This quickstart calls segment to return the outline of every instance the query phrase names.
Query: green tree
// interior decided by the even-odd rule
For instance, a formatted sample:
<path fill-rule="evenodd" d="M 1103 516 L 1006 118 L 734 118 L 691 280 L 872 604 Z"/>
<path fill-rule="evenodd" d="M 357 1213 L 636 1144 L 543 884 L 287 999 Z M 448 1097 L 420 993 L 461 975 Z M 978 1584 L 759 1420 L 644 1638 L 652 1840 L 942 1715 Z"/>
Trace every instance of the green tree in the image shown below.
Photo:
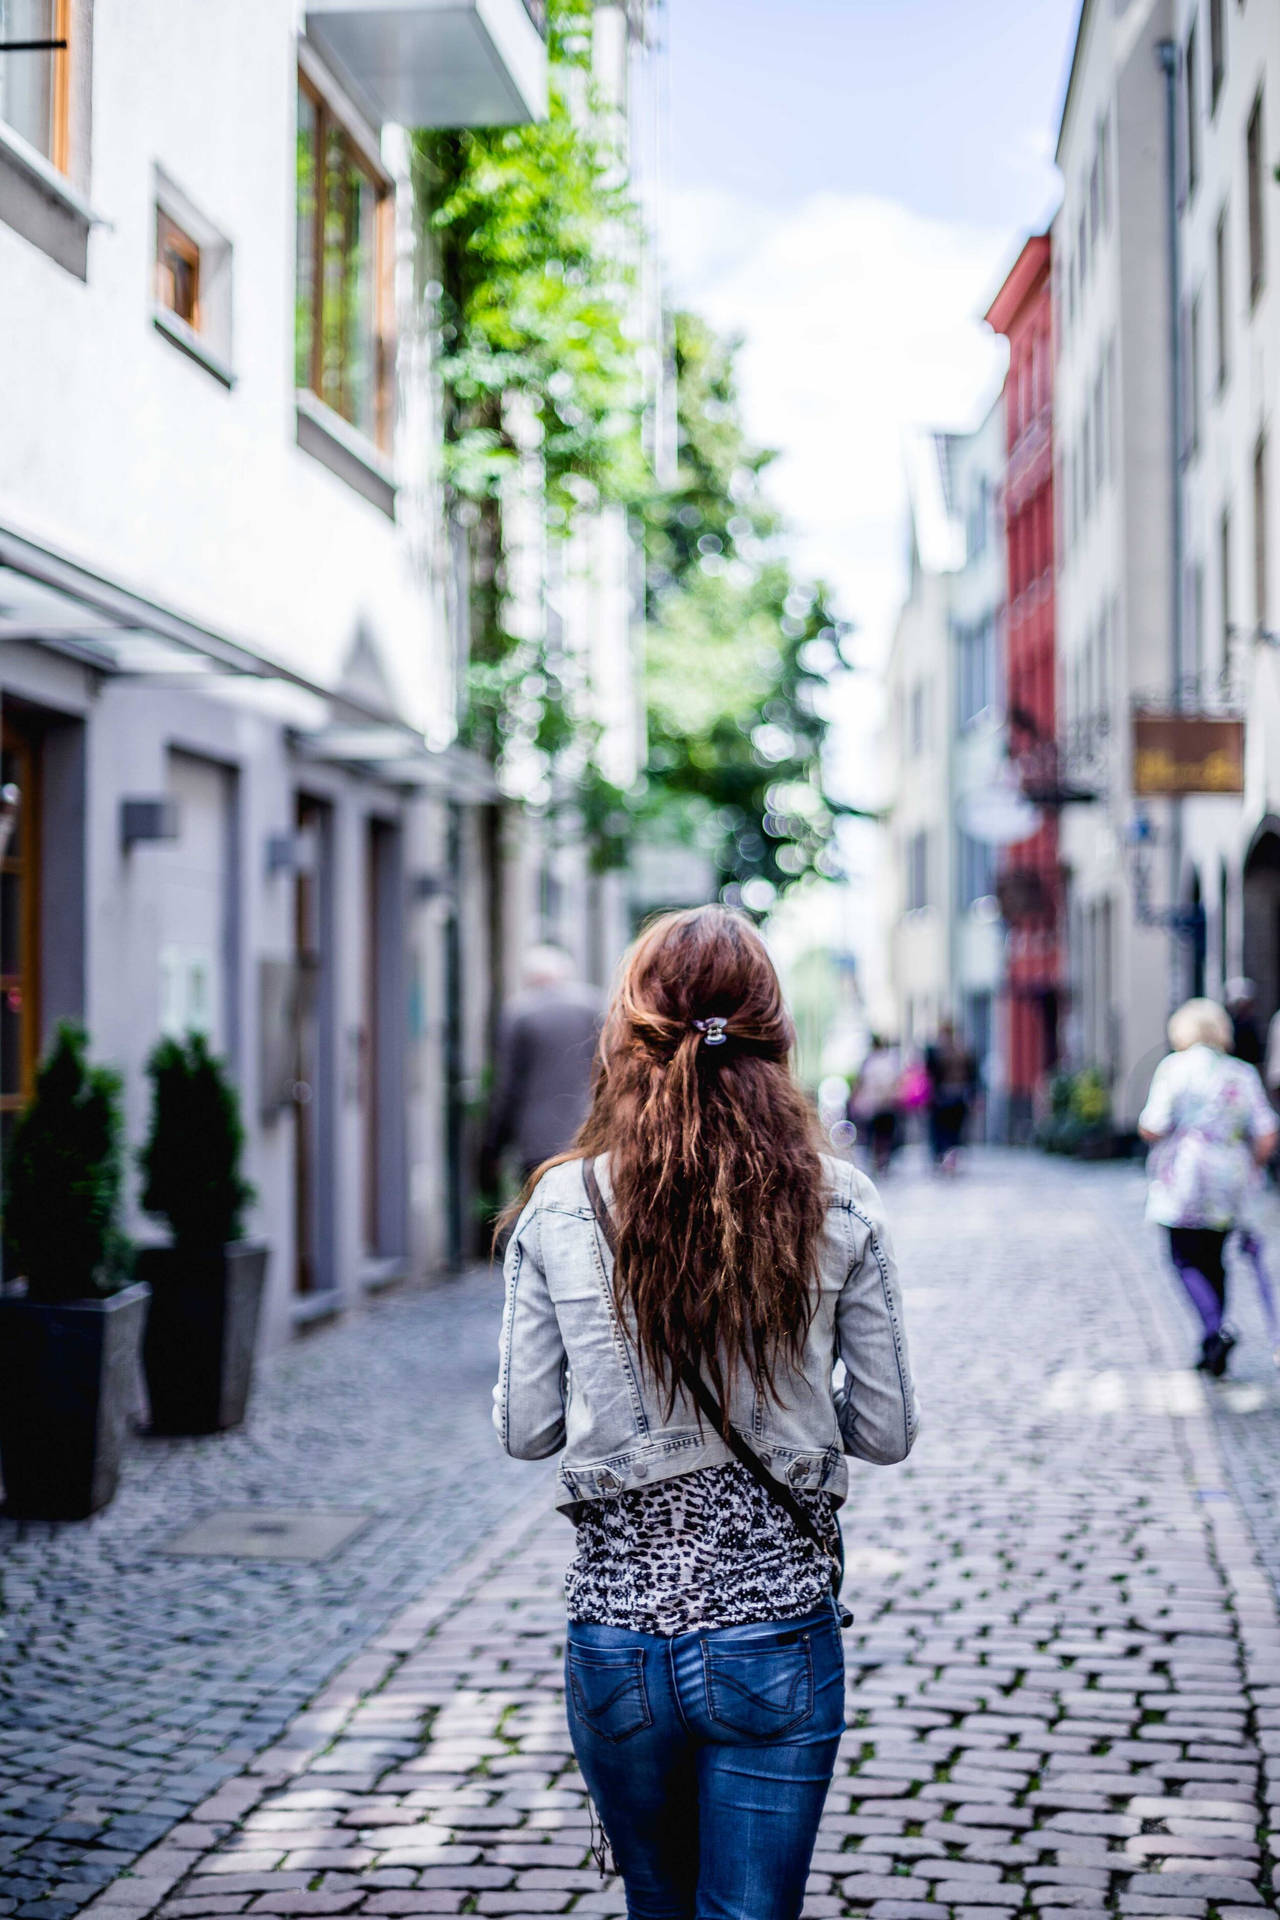
<path fill-rule="evenodd" d="M 467 528 L 470 553 L 470 659 L 462 724 L 465 737 L 496 760 L 514 739 L 551 759 L 582 729 L 562 667 L 544 646 L 511 631 L 508 516 L 519 492 L 536 482 L 551 537 L 568 535 L 582 513 L 607 502 L 633 503 L 649 486 L 641 444 L 639 359 L 628 325 L 637 225 L 609 110 L 597 95 L 590 76 L 592 8 L 588 0 L 551 0 L 548 10 L 550 91 L 546 120 L 516 128 L 418 132 L 414 137 L 415 180 L 438 327 L 439 369 L 444 393 L 445 475 L 454 514 Z"/>
<path fill-rule="evenodd" d="M 764 489 L 764 477 L 774 455 L 751 444 L 742 424 L 734 367 L 736 349 L 696 316 L 683 311 L 674 318 L 674 374 L 677 400 L 678 461 L 673 483 L 643 507 L 647 578 L 646 700 L 649 734 L 646 812 L 682 837 L 710 845 L 722 882 L 739 887 L 752 878 L 765 879 L 778 893 L 809 874 L 836 875 L 834 828 L 839 813 L 855 811 L 832 802 L 823 786 L 822 753 L 827 727 L 822 708 L 823 685 L 843 664 L 843 631 L 824 587 L 800 584 L 784 556 L 781 522 Z"/>

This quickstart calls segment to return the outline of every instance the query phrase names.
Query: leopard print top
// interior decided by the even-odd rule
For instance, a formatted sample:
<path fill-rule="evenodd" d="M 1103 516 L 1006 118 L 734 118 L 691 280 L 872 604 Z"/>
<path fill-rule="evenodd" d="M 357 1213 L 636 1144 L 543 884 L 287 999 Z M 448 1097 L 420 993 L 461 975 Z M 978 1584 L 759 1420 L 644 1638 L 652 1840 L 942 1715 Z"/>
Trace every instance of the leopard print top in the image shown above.
<path fill-rule="evenodd" d="M 732 1462 L 663 1481 L 654 1487 L 583 1505 L 577 1517 L 577 1551 L 565 1577 L 568 1609 L 572 1622 L 609 1625 L 660 1636 L 804 1616 L 830 1594 L 830 1561 L 739 1463 Z M 828 1494 L 800 1492 L 796 1495 L 834 1549 L 838 1536 L 835 1502 Z"/>

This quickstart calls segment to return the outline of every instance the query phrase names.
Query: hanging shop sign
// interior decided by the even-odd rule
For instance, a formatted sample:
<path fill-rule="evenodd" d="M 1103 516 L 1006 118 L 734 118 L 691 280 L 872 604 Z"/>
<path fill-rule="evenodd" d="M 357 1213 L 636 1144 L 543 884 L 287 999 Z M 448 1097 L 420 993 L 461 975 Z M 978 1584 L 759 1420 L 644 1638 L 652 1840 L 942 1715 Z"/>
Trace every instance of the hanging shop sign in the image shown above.
<path fill-rule="evenodd" d="M 1144 797 L 1173 797 L 1192 794 L 1242 794 L 1244 767 L 1244 720 L 1192 713 L 1136 713 L 1133 720 L 1133 792 Z"/>

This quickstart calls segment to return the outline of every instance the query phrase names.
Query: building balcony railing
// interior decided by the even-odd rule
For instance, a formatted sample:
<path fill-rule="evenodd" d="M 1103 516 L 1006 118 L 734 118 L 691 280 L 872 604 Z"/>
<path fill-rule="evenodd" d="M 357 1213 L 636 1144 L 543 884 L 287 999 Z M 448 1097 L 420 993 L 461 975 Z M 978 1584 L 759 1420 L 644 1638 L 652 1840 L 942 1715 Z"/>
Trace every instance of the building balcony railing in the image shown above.
<path fill-rule="evenodd" d="M 544 117 L 547 91 L 546 0 L 306 0 L 307 38 L 377 121 L 432 128 L 521 124 Z"/>

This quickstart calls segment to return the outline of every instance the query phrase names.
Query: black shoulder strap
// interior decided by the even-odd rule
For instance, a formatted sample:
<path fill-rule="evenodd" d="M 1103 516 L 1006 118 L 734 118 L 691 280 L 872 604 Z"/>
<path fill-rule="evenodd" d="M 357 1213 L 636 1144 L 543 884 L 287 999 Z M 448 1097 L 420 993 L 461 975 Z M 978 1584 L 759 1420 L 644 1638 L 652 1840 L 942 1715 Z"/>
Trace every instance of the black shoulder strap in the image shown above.
<path fill-rule="evenodd" d="M 725 1418 L 721 1405 L 699 1371 L 687 1360 L 681 1363 L 681 1376 L 686 1387 L 703 1413 L 712 1423 L 735 1457 L 760 1485 L 788 1515 L 801 1534 L 815 1544 L 829 1558 L 829 1549 L 811 1518 L 786 1485 L 777 1480 L 742 1436 Z M 616 1232 L 595 1173 L 593 1160 L 583 1160 L 583 1182 L 596 1219 L 611 1255 L 616 1257 L 617 1247 Z"/>

